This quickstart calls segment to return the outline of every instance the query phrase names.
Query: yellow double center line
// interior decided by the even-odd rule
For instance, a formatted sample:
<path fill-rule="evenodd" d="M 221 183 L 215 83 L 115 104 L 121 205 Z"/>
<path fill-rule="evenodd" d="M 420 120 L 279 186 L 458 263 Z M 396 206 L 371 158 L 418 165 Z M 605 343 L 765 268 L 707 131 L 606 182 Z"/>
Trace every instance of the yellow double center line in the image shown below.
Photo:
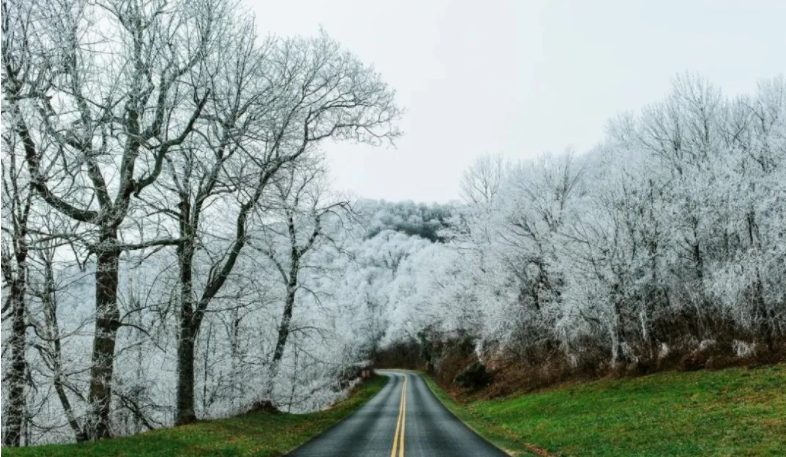
<path fill-rule="evenodd" d="M 396 428 L 391 455 L 391 457 L 396 457 L 396 452 L 398 449 L 398 457 L 404 457 L 404 448 L 406 413 L 406 408 L 407 386 L 408 378 L 405 374 L 402 390 L 399 412 Z"/>

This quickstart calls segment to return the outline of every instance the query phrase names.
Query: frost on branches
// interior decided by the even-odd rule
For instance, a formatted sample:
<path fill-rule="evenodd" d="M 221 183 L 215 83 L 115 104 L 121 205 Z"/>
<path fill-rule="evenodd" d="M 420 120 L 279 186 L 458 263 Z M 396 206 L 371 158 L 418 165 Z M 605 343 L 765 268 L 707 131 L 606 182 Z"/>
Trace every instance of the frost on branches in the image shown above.
<path fill-rule="evenodd" d="M 3 1 L 2 226 L 3 444 L 9 446 L 91 440 L 241 413 L 262 406 L 298 413 L 328 407 L 358 382 L 360 370 L 391 348 L 411 345 L 419 362 L 438 367 L 455 342 L 488 365 L 515 363 L 535 373 L 546 368 L 560 372 L 658 368 L 676 357 L 695 367 L 722 356 L 748 358 L 784 351 L 786 324 L 786 82 L 782 77 L 762 82 L 755 94 L 730 99 L 703 79 L 680 76 L 668 96 L 639 113 L 612 120 L 605 141 L 589 152 L 545 155 L 535 161 L 507 162 L 497 157 L 482 157 L 463 175 L 460 201 L 439 205 L 346 199 L 330 188 L 322 145 L 336 140 L 385 145 L 400 137 L 394 93 L 375 72 L 324 34 L 311 38 L 257 37 L 249 16 L 226 0 Z"/>

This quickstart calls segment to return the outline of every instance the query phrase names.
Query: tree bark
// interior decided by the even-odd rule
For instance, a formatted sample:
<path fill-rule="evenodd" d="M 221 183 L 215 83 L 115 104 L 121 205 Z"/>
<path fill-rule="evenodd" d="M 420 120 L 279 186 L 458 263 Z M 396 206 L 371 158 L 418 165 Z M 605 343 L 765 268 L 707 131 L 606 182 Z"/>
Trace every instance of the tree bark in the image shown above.
<path fill-rule="evenodd" d="M 290 331 L 290 326 L 294 308 L 297 289 L 300 255 L 297 245 L 293 243 L 291 255 L 292 259 L 288 280 L 287 289 L 287 294 L 283 314 L 278 330 L 277 342 L 271 362 L 266 391 L 267 400 L 271 399 L 274 382 L 278 374 L 279 365 L 283 357 L 287 341 Z"/>
<path fill-rule="evenodd" d="M 6 433 L 3 440 L 4 446 L 19 446 L 21 442 L 22 427 L 25 411 L 25 377 L 27 366 L 25 355 L 26 339 L 25 308 L 26 264 L 26 253 L 17 253 L 17 269 L 16 276 L 11 285 L 11 292 L 10 297 L 13 323 L 12 328 L 12 334 L 8 344 L 11 350 L 11 367 L 8 377 L 9 392 L 6 425 Z"/>
<path fill-rule="evenodd" d="M 181 303 L 180 324 L 177 359 L 178 377 L 175 425 L 181 425 L 197 421 L 194 407 L 194 357 L 197 328 L 194 319 L 194 308 L 192 288 L 192 273 L 194 249 L 194 241 L 192 237 L 187 237 L 178 247 L 178 257 L 180 272 Z"/>
<path fill-rule="evenodd" d="M 290 330 L 290 325 L 294 307 L 297 288 L 297 277 L 298 273 L 297 260 L 295 260 L 290 271 L 290 278 L 287 290 L 287 294 L 282 319 L 279 326 L 277 344 L 274 352 L 273 361 L 278 362 L 283 358 L 286 342 L 288 338 Z"/>
<path fill-rule="evenodd" d="M 178 372 L 177 407 L 175 425 L 182 425 L 195 422 L 196 418 L 194 403 L 194 381 L 195 371 L 194 367 L 195 339 L 195 332 L 193 332 L 191 326 L 181 326 L 180 337 L 178 348 Z M 182 313 L 181 319 L 186 314 Z"/>
<path fill-rule="evenodd" d="M 89 439 L 96 440 L 111 436 L 110 423 L 114 353 L 120 316 L 117 300 L 119 254 L 117 247 L 117 232 L 115 227 L 101 227 L 101 235 L 97 249 L 98 253 L 96 275 L 96 323 L 92 359 L 90 388 L 88 397 L 91 410 L 88 425 L 85 430 Z"/>

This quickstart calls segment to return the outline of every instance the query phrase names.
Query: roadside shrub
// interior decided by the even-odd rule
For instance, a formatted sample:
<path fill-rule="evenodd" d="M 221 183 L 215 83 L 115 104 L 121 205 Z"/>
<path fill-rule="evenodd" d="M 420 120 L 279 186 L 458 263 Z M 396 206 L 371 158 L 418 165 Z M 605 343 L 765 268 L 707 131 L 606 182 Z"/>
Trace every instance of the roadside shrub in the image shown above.
<path fill-rule="evenodd" d="M 475 389 L 481 388 L 487 386 L 491 381 L 491 374 L 486 369 L 485 365 L 478 361 L 471 364 L 457 374 L 454 379 L 454 384 L 462 388 Z"/>

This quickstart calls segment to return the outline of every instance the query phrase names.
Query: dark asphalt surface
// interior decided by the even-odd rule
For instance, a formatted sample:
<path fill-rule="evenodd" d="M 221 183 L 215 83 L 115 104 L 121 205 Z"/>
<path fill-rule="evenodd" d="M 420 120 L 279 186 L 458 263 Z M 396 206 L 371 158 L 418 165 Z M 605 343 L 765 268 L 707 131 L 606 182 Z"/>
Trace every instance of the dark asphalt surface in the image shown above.
<path fill-rule="evenodd" d="M 375 457 L 502 457 L 507 455 L 480 437 L 449 412 L 431 392 L 425 382 L 418 374 L 380 371 L 379 373 L 390 378 L 385 387 L 363 407 L 319 436 L 287 455 L 291 457 L 349 457 L 356 456 Z M 406 385 L 406 394 L 401 392 Z"/>

